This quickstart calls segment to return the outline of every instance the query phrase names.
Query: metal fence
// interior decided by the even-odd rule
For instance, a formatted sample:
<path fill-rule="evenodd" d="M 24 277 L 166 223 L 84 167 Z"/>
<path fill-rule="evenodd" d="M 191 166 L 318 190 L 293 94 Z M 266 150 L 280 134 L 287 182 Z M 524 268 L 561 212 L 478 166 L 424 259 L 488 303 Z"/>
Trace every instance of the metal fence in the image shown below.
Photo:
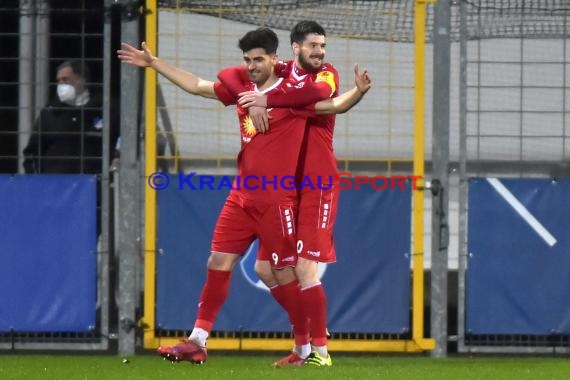
<path fill-rule="evenodd" d="M 460 64 L 459 125 L 458 148 L 455 153 L 459 163 L 457 206 L 459 211 L 457 219 L 459 246 L 458 323 L 458 348 L 460 352 L 568 352 L 568 336 L 560 335 L 540 336 L 514 335 L 476 335 L 465 330 L 465 300 L 467 261 L 467 242 L 469 238 L 467 230 L 468 200 L 467 190 L 469 179 L 475 177 L 555 178 L 570 176 L 570 135 L 568 91 L 568 43 L 570 12 L 569 2 L 556 0 L 524 1 L 479 0 L 475 1 L 461 1 L 457 10 L 460 18 L 459 60 Z"/>
<path fill-rule="evenodd" d="M 42 333 L 13 330 L 0 332 L 0 349 L 50 349 L 105 350 L 109 349 L 111 310 L 114 304 L 110 289 L 114 280 L 111 276 L 112 256 L 112 228 L 110 214 L 111 196 L 111 161 L 114 148 L 110 130 L 119 128 L 112 114 L 110 95 L 111 12 L 110 3 L 102 0 L 91 1 L 37 0 L 3 1 L 0 7 L 0 58 L 3 67 L 0 82 L 0 117 L 3 121 L 0 131 L 0 172 L 15 174 L 19 173 L 42 174 L 53 172 L 76 174 L 91 173 L 97 175 L 100 188 L 97 208 L 99 237 L 97 246 L 98 268 L 97 282 L 98 306 L 95 311 L 97 323 L 91 332 L 64 332 Z M 75 61 L 84 70 L 89 94 L 84 100 L 88 103 L 77 108 L 70 121 L 76 124 L 77 129 L 54 134 L 40 116 L 42 110 L 51 109 L 55 115 L 66 110 L 58 108 L 56 89 L 56 72 L 61 63 Z M 54 139 L 59 139 L 60 147 L 68 148 L 54 154 L 47 145 Z M 25 160 L 38 166 L 24 171 Z M 85 165 L 89 160 L 95 164 L 90 170 Z M 93 144 L 94 151 L 89 152 L 88 144 Z M 56 167 L 55 162 L 63 163 L 65 167 Z"/>

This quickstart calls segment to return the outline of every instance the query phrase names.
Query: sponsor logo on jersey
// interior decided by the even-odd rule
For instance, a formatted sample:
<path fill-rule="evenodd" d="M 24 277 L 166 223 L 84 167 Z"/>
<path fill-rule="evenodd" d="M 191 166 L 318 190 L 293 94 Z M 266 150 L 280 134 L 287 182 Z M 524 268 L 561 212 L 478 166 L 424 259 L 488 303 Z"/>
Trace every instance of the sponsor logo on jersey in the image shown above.
<path fill-rule="evenodd" d="M 320 257 L 321 253 L 320 251 L 315 251 L 307 250 L 307 254 L 314 257 Z"/>
<path fill-rule="evenodd" d="M 244 118 L 241 126 L 242 128 L 242 141 L 246 143 L 251 141 L 252 137 L 256 135 L 257 132 L 249 115 Z"/>

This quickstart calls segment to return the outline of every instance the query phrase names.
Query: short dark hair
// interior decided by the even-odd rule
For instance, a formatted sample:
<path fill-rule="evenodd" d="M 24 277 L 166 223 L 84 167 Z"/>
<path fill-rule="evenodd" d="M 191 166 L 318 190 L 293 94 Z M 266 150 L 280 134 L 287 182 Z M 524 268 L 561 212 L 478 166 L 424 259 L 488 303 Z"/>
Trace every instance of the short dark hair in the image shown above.
<path fill-rule="evenodd" d="M 57 67 L 56 71 L 60 71 L 63 67 L 70 67 L 74 73 L 84 79 L 86 83 L 90 82 L 90 73 L 89 69 L 84 62 L 77 60 L 68 60 L 63 62 Z"/>
<path fill-rule="evenodd" d="M 314 34 L 321 35 L 326 37 L 326 33 L 323 27 L 314 21 L 307 20 L 303 20 L 296 24 L 291 31 L 290 38 L 291 44 L 296 43 L 301 44 L 306 38 L 308 34 Z"/>
<path fill-rule="evenodd" d="M 276 33 L 272 30 L 266 27 L 262 27 L 248 32 L 239 40 L 238 45 L 242 52 L 246 52 L 253 49 L 258 48 L 264 48 L 267 54 L 275 54 L 277 51 L 279 41 Z"/>

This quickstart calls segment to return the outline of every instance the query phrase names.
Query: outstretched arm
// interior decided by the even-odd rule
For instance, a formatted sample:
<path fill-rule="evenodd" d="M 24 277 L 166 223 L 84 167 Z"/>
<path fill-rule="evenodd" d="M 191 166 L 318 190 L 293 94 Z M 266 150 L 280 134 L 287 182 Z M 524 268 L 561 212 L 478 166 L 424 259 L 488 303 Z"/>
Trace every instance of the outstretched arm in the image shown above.
<path fill-rule="evenodd" d="M 354 68 L 355 82 L 355 87 L 337 97 L 324 100 L 315 104 L 315 112 L 320 115 L 329 114 L 339 114 L 347 112 L 349 110 L 359 102 L 367 91 L 371 88 L 371 80 L 366 69 L 360 74 L 358 64 L 355 64 Z"/>
<path fill-rule="evenodd" d="M 123 63 L 127 63 L 139 67 L 151 67 L 180 88 L 192 94 L 208 98 L 218 99 L 214 90 L 214 82 L 208 81 L 201 78 L 190 72 L 180 69 L 153 55 L 149 48 L 147 47 L 145 42 L 141 43 L 142 50 L 137 49 L 127 43 L 121 43 L 122 49 L 117 51 L 118 57 Z"/>

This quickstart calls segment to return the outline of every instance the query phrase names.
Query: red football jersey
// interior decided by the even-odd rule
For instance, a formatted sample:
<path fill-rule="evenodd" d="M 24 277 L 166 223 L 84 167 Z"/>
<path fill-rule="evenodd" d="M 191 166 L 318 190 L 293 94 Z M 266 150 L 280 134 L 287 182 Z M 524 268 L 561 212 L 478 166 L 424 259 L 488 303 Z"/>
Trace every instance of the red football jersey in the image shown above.
<path fill-rule="evenodd" d="M 241 149 L 237 157 L 238 175 L 234 183 L 234 191 L 238 191 L 240 195 L 248 199 L 271 202 L 282 200 L 287 198 L 292 199 L 297 197 L 294 182 L 305 128 L 307 120 L 307 111 L 296 112 L 288 108 L 267 108 L 270 119 L 270 126 L 269 131 L 263 134 L 257 133 L 253 125 L 247 110 L 237 105 L 237 112 L 239 120 L 241 143 Z M 237 97 L 224 90 L 220 82 L 215 84 L 215 90 L 219 100 L 226 105 L 237 103 Z M 275 84 L 260 92 L 267 94 L 282 92 L 286 86 L 291 86 L 288 80 L 280 77 Z M 254 83 L 249 83 L 248 90 L 259 91 Z"/>
<path fill-rule="evenodd" d="M 306 147 L 301 153 L 300 162 L 303 166 L 302 172 L 304 176 L 310 176 L 314 178 L 320 175 L 325 182 L 330 176 L 335 176 L 339 170 L 333 148 L 333 137 L 336 114 L 308 117 L 309 137 Z M 321 96 L 336 97 L 339 93 L 339 75 L 336 69 L 329 63 L 325 63 L 318 72 L 308 72 L 298 67 L 293 60 L 277 64 L 275 71 L 280 77 L 288 78 L 295 86 L 302 89 L 296 97 L 300 104 L 304 104 L 308 99 L 315 100 L 315 96 Z M 294 107 L 291 103 L 292 97 L 288 94 L 268 94 L 268 106 L 276 106 L 284 103 Z"/>

